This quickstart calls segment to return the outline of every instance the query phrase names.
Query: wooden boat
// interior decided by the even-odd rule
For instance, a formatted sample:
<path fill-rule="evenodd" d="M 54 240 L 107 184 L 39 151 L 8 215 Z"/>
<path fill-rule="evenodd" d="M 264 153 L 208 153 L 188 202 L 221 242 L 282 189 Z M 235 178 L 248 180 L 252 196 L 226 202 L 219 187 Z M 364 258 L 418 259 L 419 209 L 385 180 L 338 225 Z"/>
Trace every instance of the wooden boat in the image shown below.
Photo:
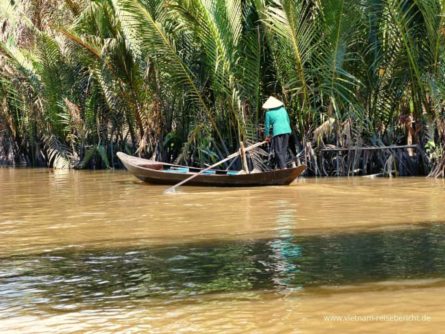
<path fill-rule="evenodd" d="M 196 177 L 185 185 L 206 186 L 237 187 L 279 185 L 288 185 L 294 181 L 298 176 L 302 174 L 306 167 L 302 165 L 295 168 L 248 174 L 238 174 L 238 172 L 213 169 Z M 134 157 L 118 151 L 117 155 L 129 172 L 141 180 L 153 184 L 165 184 L 169 185 L 178 183 L 203 170 L 201 169 L 192 167 L 182 166 Z"/>

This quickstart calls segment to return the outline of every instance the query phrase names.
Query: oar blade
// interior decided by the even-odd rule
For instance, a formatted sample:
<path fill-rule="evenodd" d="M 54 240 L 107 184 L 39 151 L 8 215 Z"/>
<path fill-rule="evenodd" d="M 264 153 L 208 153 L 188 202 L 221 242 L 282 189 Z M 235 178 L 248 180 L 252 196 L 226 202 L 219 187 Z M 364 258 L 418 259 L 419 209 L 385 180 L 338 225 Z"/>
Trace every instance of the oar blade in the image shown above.
<path fill-rule="evenodd" d="M 175 194 L 176 192 L 176 187 L 174 186 L 172 187 L 171 187 L 163 191 L 165 192 L 162 193 L 167 194 Z"/>

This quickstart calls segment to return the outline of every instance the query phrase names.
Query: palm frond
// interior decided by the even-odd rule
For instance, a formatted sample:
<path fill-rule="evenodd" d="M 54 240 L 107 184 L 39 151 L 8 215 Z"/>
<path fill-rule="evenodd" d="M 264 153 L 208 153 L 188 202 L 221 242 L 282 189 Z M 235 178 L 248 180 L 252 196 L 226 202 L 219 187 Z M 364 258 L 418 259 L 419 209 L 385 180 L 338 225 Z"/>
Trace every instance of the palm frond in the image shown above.
<path fill-rule="evenodd" d="M 212 112 L 195 76 L 188 65 L 181 57 L 176 47 L 174 38 L 164 27 L 172 23 L 167 21 L 165 8 L 160 1 L 156 9 L 156 13 L 152 13 L 140 3 L 136 0 L 113 0 L 113 5 L 116 11 L 116 14 L 120 21 L 126 39 L 137 57 L 141 58 L 143 54 L 153 59 L 158 66 L 169 75 L 164 77 L 173 87 L 180 88 L 186 88 L 182 91 L 197 107 L 204 111 L 211 123 L 222 143 L 224 142 L 217 125 Z"/>

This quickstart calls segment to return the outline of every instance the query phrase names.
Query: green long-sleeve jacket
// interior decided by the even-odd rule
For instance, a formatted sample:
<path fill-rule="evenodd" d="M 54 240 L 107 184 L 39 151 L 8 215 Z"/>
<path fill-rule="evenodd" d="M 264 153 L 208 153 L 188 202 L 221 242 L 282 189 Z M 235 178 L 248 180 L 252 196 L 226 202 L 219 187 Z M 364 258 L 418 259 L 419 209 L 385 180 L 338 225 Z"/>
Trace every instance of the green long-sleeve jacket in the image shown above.
<path fill-rule="evenodd" d="M 270 132 L 270 128 L 272 125 L 272 132 L 273 136 L 284 134 L 289 134 L 292 132 L 290 124 L 290 120 L 286 110 L 282 105 L 282 107 L 271 109 L 266 112 L 265 123 L 265 128 L 264 132 L 265 136 L 269 136 Z"/>

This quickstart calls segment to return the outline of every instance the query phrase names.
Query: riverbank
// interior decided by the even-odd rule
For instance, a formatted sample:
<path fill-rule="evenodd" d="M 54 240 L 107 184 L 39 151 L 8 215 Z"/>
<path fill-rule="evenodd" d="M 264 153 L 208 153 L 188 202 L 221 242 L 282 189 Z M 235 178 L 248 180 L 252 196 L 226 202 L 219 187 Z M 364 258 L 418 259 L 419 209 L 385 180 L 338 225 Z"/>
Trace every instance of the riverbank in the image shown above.
<path fill-rule="evenodd" d="M 418 145 L 406 145 L 347 147 L 336 147 L 330 144 L 328 147 L 312 148 L 310 144 L 305 144 L 306 148 L 300 150 L 296 161 L 308 167 L 303 176 L 390 176 L 439 176 L 443 177 L 444 167 L 443 159 L 439 159 L 434 165 L 423 148 Z M 4 166 L 15 167 L 26 167 L 27 164 L 22 157 L 17 156 L 10 145 L 8 149 L 0 148 L 0 167 Z M 123 169 L 124 167 L 117 157 L 115 156 L 107 160 L 108 168 Z M 240 161 L 233 161 L 236 163 L 230 163 L 230 167 L 241 169 Z M 248 153 L 247 157 L 251 168 L 255 166 Z M 89 169 L 97 169 L 92 166 L 101 166 L 99 157 L 99 165 L 93 163 Z M 62 164 L 63 169 L 69 169 L 70 164 Z M 114 163 L 110 165 L 109 161 Z M 77 169 L 81 166 L 78 164 Z M 85 169 L 86 165 L 81 168 Z"/>

